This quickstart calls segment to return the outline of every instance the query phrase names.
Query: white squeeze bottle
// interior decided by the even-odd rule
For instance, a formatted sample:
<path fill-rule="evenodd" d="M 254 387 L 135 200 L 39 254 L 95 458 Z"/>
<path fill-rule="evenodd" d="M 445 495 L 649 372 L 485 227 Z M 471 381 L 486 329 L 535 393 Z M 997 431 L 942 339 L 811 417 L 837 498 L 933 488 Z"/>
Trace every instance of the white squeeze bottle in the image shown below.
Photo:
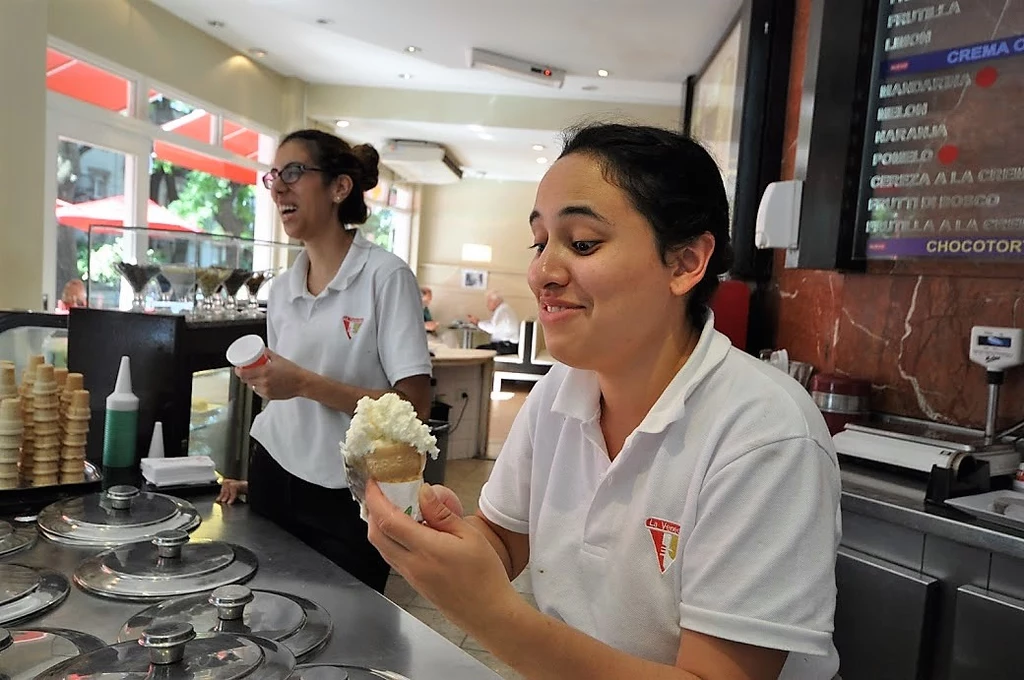
<path fill-rule="evenodd" d="M 129 356 L 122 356 L 114 391 L 107 397 L 103 445 L 103 467 L 108 468 L 129 468 L 134 466 L 137 442 L 139 399 L 132 391 L 130 361 Z"/>

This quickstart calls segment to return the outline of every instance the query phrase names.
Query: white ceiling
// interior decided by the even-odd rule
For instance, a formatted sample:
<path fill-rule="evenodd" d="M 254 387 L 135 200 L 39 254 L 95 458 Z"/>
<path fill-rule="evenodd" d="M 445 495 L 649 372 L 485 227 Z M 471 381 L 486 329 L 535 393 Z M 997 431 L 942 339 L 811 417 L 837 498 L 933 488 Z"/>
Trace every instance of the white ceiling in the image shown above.
<path fill-rule="evenodd" d="M 737 12 L 743 0 L 475 0 L 373 0 L 151 0 L 167 10 L 242 52 L 255 47 L 269 52 L 261 61 L 276 71 L 313 83 L 609 102 L 623 102 L 680 106 L 685 77 L 699 70 Z M 488 141 L 455 126 L 391 120 L 355 121 L 341 134 L 363 141 L 409 136 L 418 127 L 431 129 L 435 141 L 452 145 L 460 161 L 491 176 L 534 178 L 540 175 L 529 146 L 516 158 L 496 148 L 534 138 L 539 133 L 505 128 L 486 131 L 496 138 Z M 564 87 L 559 89 L 469 68 L 469 53 L 473 46 L 567 70 Z M 422 50 L 412 55 L 404 50 L 410 44 Z M 597 77 L 597 69 L 608 69 L 610 77 Z M 209 20 L 223 21 L 224 27 L 210 27 Z"/>

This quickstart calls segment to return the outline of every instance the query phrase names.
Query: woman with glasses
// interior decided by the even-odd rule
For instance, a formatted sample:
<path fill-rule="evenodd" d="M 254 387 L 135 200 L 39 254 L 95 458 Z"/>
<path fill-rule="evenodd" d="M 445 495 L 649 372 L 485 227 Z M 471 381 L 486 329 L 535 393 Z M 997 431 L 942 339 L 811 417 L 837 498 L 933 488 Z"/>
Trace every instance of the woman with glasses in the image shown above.
<path fill-rule="evenodd" d="M 275 280 L 269 297 L 267 319 L 269 362 L 256 368 L 235 371 L 267 404 L 252 426 L 253 445 L 247 492 L 253 510 L 270 518 L 375 590 L 383 592 L 390 569 L 368 540 L 358 506 L 349 493 L 339 449 L 358 399 L 396 392 L 411 402 L 425 420 L 428 413 L 431 365 L 423 322 L 419 285 L 405 262 L 364 238 L 354 226 L 366 222 L 369 213 L 363 194 L 378 184 L 378 153 L 368 145 L 351 147 L 338 137 L 316 130 L 300 130 L 285 137 L 277 152 L 273 169 L 262 178 L 273 197 L 288 237 L 302 242 L 305 248 L 287 272 Z M 222 499 L 230 502 L 239 489 L 237 483 L 224 485 Z"/>

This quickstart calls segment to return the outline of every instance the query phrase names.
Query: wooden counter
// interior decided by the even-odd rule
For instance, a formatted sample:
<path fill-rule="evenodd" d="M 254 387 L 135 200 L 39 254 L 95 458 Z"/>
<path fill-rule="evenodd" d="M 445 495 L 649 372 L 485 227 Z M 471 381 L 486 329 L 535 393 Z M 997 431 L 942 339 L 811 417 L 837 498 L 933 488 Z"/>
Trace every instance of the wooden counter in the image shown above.
<path fill-rule="evenodd" d="M 437 399 L 452 406 L 449 417 L 452 429 L 448 441 L 448 459 L 461 459 L 487 456 L 491 399 L 490 395 L 494 372 L 494 359 L 496 352 L 489 350 L 451 348 L 445 345 L 432 345 L 433 376 L 436 380 L 435 394 Z"/>
<path fill-rule="evenodd" d="M 458 366 L 490 363 L 497 354 L 494 350 L 467 349 L 451 348 L 445 345 L 441 345 L 430 348 L 434 354 L 432 360 L 433 366 Z"/>

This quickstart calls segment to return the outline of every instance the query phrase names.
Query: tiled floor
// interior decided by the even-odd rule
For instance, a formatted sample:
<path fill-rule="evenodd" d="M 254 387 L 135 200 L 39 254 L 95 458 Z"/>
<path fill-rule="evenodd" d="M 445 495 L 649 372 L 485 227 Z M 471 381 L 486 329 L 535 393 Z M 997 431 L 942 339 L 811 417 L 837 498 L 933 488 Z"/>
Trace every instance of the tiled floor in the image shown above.
<path fill-rule="evenodd" d="M 474 640 L 445 618 L 431 603 L 421 596 L 400 576 L 393 573 L 389 579 L 385 593 L 391 600 L 476 658 L 507 680 L 517 679 L 522 677 L 485 650 Z M 467 513 L 476 512 L 480 490 L 494 465 L 494 460 L 473 459 L 449 461 L 446 468 L 446 485 L 457 493 Z M 525 399 L 528 387 L 514 389 L 511 398 L 492 402 L 489 456 L 496 457 L 518 411 Z M 512 583 L 528 602 L 534 605 L 529 568 Z"/>

